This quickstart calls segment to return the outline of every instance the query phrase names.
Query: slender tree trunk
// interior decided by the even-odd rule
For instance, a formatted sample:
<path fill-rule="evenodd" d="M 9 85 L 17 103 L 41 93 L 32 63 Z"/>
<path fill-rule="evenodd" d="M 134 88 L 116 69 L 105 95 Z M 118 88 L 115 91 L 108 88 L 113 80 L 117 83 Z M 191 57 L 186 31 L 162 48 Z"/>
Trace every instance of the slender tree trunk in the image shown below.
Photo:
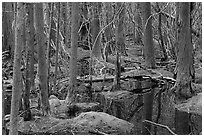
<path fill-rule="evenodd" d="M 47 52 L 46 56 L 47 54 L 47 63 L 48 67 L 47 65 L 48 69 L 48 81 L 47 79 L 48 83 L 48 93 L 52 92 L 51 91 L 50 84 L 49 86 L 50 80 L 49 82 L 50 76 L 50 54 L 51 40 L 51 34 L 52 30 L 51 30 L 53 26 L 52 19 L 53 19 L 53 15 L 54 11 L 53 13 L 54 5 L 54 3 L 51 3 L 51 7 L 50 14 L 49 23 L 48 38 Z"/>
<path fill-rule="evenodd" d="M 112 28 L 112 24 L 108 26 L 105 30 L 105 36 L 107 41 L 106 45 L 107 43 L 107 45 L 104 52 L 105 52 L 104 55 L 104 57 L 106 61 L 108 60 L 108 56 L 109 54 L 113 54 L 112 51 L 113 53 L 112 48 L 110 42 L 111 44 L 113 35 L 112 32 L 113 34 Z M 113 10 L 111 4 L 113 3 L 107 2 L 105 4 L 105 8 L 106 12 L 105 15 L 106 13 L 105 25 L 107 25 L 112 21 L 113 17 Z"/>
<path fill-rule="evenodd" d="M 69 12 L 69 7 L 68 3 L 65 3 L 64 7 L 65 5 L 64 9 L 65 7 L 65 14 L 64 12 L 65 16 L 64 14 L 65 26 L 65 43 L 66 47 L 68 47 L 70 38 L 69 35 L 70 32 L 69 31 L 70 24 L 68 23 L 70 22 L 69 18 L 69 14 L 70 10 Z"/>
<path fill-rule="evenodd" d="M 27 3 L 26 6 L 26 11 L 28 16 L 27 16 L 26 20 L 27 30 L 25 34 L 26 34 L 26 47 L 27 51 L 26 60 L 26 76 L 25 91 L 23 96 L 24 104 L 25 113 L 24 114 L 24 121 L 28 121 L 31 120 L 30 101 L 29 103 L 30 90 L 32 89 L 31 86 L 31 82 L 34 86 L 34 83 L 32 83 L 33 78 L 34 74 L 34 68 L 33 55 L 34 45 L 34 31 L 33 16 L 34 18 L 33 9 L 33 4 L 31 3 Z"/>
<path fill-rule="evenodd" d="M 193 10 L 195 9 L 195 5 L 196 3 L 195 2 L 191 2 L 190 5 L 190 29 L 191 35 L 193 32 L 193 23 L 192 25 L 193 20 L 194 16 L 193 18 Z M 195 62 L 194 58 L 193 59 L 192 65 L 193 63 L 192 72 L 192 82 L 195 82 L 195 70 L 194 63 L 195 65 L 194 61 Z M 192 56 L 194 57 L 195 54 L 195 50 L 193 47 L 193 51 Z M 192 42 L 192 35 L 191 36 L 191 44 Z"/>
<path fill-rule="evenodd" d="M 92 29 L 92 34 L 93 38 L 92 41 L 94 45 L 93 44 L 92 53 L 96 58 L 101 58 L 101 44 L 100 46 L 101 42 L 100 44 L 101 37 L 99 36 L 98 36 L 100 29 L 99 15 L 98 11 L 99 13 L 99 4 L 101 3 L 95 2 L 97 3 L 93 3 L 93 12 L 94 16 L 93 14 Z"/>
<path fill-rule="evenodd" d="M 38 65 L 39 83 L 40 95 L 41 107 L 42 111 L 45 116 L 49 114 L 50 109 L 49 108 L 48 94 L 47 77 L 47 65 L 46 61 L 45 44 L 44 25 L 43 14 L 43 3 L 36 3 L 35 6 L 35 22 L 36 36 L 38 47 Z"/>
<path fill-rule="evenodd" d="M 8 50 L 9 50 L 12 58 L 13 58 L 14 54 L 15 43 L 14 42 L 14 27 L 13 29 L 12 25 L 14 18 L 14 8 L 13 10 L 14 3 L 12 2 L 3 2 L 2 5 L 2 12 L 3 10 L 2 17 L 2 25 L 3 23 L 2 32 L 2 49 L 3 51 Z"/>
<path fill-rule="evenodd" d="M 146 66 L 150 68 L 154 68 L 155 66 L 154 48 L 153 46 L 152 29 L 152 19 L 148 17 L 152 16 L 151 15 L 151 4 L 147 2 L 148 3 L 144 2 L 146 3 L 140 3 L 144 6 L 142 6 L 143 10 L 142 17 L 143 15 L 143 27 L 144 35 L 143 39 L 144 45 L 144 53 Z"/>
<path fill-rule="evenodd" d="M 72 14 L 71 18 L 72 22 L 71 33 L 71 51 L 70 68 L 70 73 L 69 90 L 66 99 L 67 104 L 73 104 L 71 103 L 75 102 L 75 97 L 76 84 L 77 68 L 77 52 L 78 42 L 77 44 L 78 38 L 79 20 L 80 19 L 79 12 L 79 3 L 74 2 L 73 1 L 71 9 L 72 11 L 71 15 Z"/>
<path fill-rule="evenodd" d="M 119 15 L 119 20 L 117 24 L 116 33 L 116 51 L 117 55 L 116 53 L 117 59 L 116 57 L 116 62 L 115 66 L 116 66 L 115 72 L 116 74 L 116 78 L 115 89 L 120 89 L 120 84 L 121 68 L 121 62 L 120 64 L 121 58 L 121 54 L 125 52 L 124 51 L 123 49 L 125 45 L 124 40 L 125 40 L 124 37 L 123 23 L 124 15 L 124 7 L 121 8 L 123 8 L 120 14 Z M 125 6 L 123 5 L 122 4 L 118 2 L 117 5 L 117 6 L 120 11 L 121 6 Z"/>
<path fill-rule="evenodd" d="M 58 72 L 57 74 L 58 63 L 58 59 L 59 47 L 59 36 L 60 22 L 60 3 L 57 3 L 57 11 L 58 9 L 57 15 L 58 13 L 57 18 L 57 33 L 56 37 L 57 35 L 56 40 L 56 44 L 55 59 L 55 71 L 54 86 L 54 93 L 56 93 L 57 89 L 56 85 L 57 86 L 56 84 Z"/>
<path fill-rule="evenodd" d="M 66 13 L 67 17 L 66 21 L 67 19 L 66 24 L 67 22 L 66 29 L 66 39 L 67 45 L 66 43 L 67 48 L 68 48 L 72 47 L 69 45 L 72 45 L 68 43 L 71 43 L 71 4 L 69 3 L 67 3 L 67 8 Z"/>
<path fill-rule="evenodd" d="M 137 8 L 137 12 L 135 16 L 137 17 L 135 17 L 136 19 L 137 26 L 136 33 L 136 40 L 137 44 L 142 44 L 142 31 L 141 33 L 142 29 L 142 20 L 140 10 L 141 12 L 140 3 L 137 3 L 136 8 Z"/>
<path fill-rule="evenodd" d="M 17 135 L 18 133 L 18 121 L 19 105 L 19 101 L 21 97 L 22 91 L 22 80 L 20 68 L 21 68 L 21 60 L 22 58 L 21 53 L 22 55 L 21 51 L 23 47 L 23 34 L 24 12 L 24 7 L 22 2 L 18 3 L 17 4 L 17 12 L 16 16 L 15 33 L 15 44 L 14 59 L 13 76 L 13 85 L 12 92 L 11 109 L 10 125 L 10 129 L 9 134 L 12 135 Z"/>
<path fill-rule="evenodd" d="M 124 19 L 125 11 L 125 7 L 124 3 L 123 6 L 122 3 L 118 2 L 117 5 L 118 9 L 121 8 L 121 7 L 122 5 L 122 9 L 121 13 L 119 15 L 119 20 L 116 32 L 117 41 L 116 43 L 119 48 L 120 53 L 124 55 L 126 54 L 125 45 L 125 36 L 124 32 L 125 34 L 124 29 Z"/>
<path fill-rule="evenodd" d="M 155 67 L 154 50 L 153 44 L 152 31 L 152 23 L 151 18 L 149 18 L 151 15 L 151 6 L 150 2 L 144 2 L 146 3 L 142 3 L 143 13 L 142 12 L 143 18 L 144 36 L 144 51 L 146 66 L 149 68 L 153 68 Z M 150 120 L 151 122 L 152 118 L 152 111 L 153 105 L 154 89 L 152 89 L 150 93 L 146 93 L 144 96 L 144 116 L 143 114 L 144 118 L 142 119 Z M 151 133 L 151 125 L 149 124 L 144 123 L 143 126 L 142 133 L 146 135 Z"/>
<path fill-rule="evenodd" d="M 65 35 L 66 31 L 66 27 L 67 21 L 66 23 L 67 19 L 67 15 L 66 14 L 67 10 L 66 12 L 67 8 L 67 2 L 61 2 L 61 7 L 60 16 L 60 20 L 61 20 L 63 21 L 60 21 L 64 23 L 61 23 L 60 28 L 61 26 L 61 32 L 64 37 L 65 37 L 66 33 Z M 66 42 L 65 43 L 66 39 L 62 40 L 64 41 L 65 44 Z"/>
<path fill-rule="evenodd" d="M 106 16 L 105 25 L 109 24 L 111 20 L 112 17 L 110 16 L 112 15 L 111 12 L 112 14 L 111 3 L 110 2 L 106 2 L 105 4 L 106 8 L 105 7 L 106 11 Z M 112 32 L 111 34 L 112 30 L 111 25 L 109 25 L 105 30 L 105 36 L 107 40 L 107 42 L 111 40 L 112 38 Z"/>
<path fill-rule="evenodd" d="M 159 15 L 158 22 L 159 22 L 158 26 L 158 30 L 159 36 L 161 43 L 161 49 L 163 53 L 163 59 L 165 62 L 168 58 L 167 53 L 165 49 L 164 40 L 163 42 L 162 28 L 162 20 L 161 16 L 162 14 L 158 12 L 160 12 L 160 8 L 157 2 L 157 13 L 159 13 Z"/>

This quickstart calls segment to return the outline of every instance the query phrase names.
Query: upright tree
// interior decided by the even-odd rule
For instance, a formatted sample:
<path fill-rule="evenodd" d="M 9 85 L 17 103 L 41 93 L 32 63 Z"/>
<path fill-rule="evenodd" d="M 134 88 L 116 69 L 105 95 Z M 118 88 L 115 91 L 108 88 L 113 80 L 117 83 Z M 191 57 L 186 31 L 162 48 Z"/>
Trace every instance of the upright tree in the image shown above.
<path fill-rule="evenodd" d="M 155 67 L 154 50 L 153 44 L 152 29 L 152 21 L 150 15 L 151 17 L 151 6 L 150 2 L 144 2 L 146 3 L 141 3 L 142 6 L 141 6 L 143 10 L 142 14 L 143 18 L 143 25 L 144 37 L 143 35 L 144 48 L 145 62 L 147 67 L 149 68 L 153 68 Z M 152 111 L 153 105 L 154 89 L 152 89 L 150 93 L 146 93 L 144 96 L 144 115 L 144 119 L 152 121 Z M 144 123 L 142 133 L 145 134 L 150 134 L 151 129 L 151 125 Z"/>
<path fill-rule="evenodd" d="M 192 90 L 191 85 L 193 73 L 193 48 L 191 40 L 191 35 L 190 16 L 190 3 L 184 2 L 186 3 L 175 3 L 177 4 L 178 12 L 177 33 L 178 31 L 177 39 L 177 43 L 176 47 L 177 51 L 177 62 L 175 70 L 175 74 L 177 75 L 176 80 L 176 82 L 173 88 L 173 90 L 175 90 L 177 94 L 180 99 L 186 99 L 192 96 Z"/>
<path fill-rule="evenodd" d="M 45 42 L 44 28 L 43 11 L 43 3 L 36 3 L 35 6 L 35 21 L 36 37 L 37 42 L 38 46 L 38 68 L 39 82 L 40 96 L 41 108 L 44 116 L 49 114 L 49 108 L 48 93 L 47 76 L 47 70 L 46 55 L 45 51 L 46 47 Z"/>
<path fill-rule="evenodd" d="M 147 2 L 143 3 L 141 3 L 141 7 L 143 12 L 142 11 L 143 21 L 143 30 L 144 34 L 143 38 L 144 46 L 144 55 L 146 66 L 150 68 L 154 68 L 155 66 L 154 48 L 153 44 L 152 31 L 152 18 L 150 17 L 151 15 L 151 3 Z"/>
<path fill-rule="evenodd" d="M 117 55 L 116 60 L 116 65 L 115 63 L 116 68 L 115 70 L 116 76 L 115 90 L 116 89 L 120 89 L 120 83 L 121 67 L 121 62 L 120 64 L 121 58 L 121 54 L 124 53 L 125 53 L 125 44 L 124 29 L 123 31 L 124 23 L 123 25 L 124 21 L 123 22 L 124 18 L 124 10 L 125 12 L 124 7 L 125 9 L 124 4 L 123 4 L 119 2 L 117 4 L 118 10 L 120 10 L 119 16 L 118 17 L 118 21 L 116 27 L 117 25 L 116 30 L 116 57 Z"/>
<path fill-rule="evenodd" d="M 66 99 L 67 104 L 70 104 L 74 102 L 75 100 L 75 96 L 76 84 L 77 68 L 77 51 L 78 43 L 77 43 L 79 35 L 78 36 L 79 24 L 79 17 L 80 19 L 79 12 L 79 3 L 75 2 L 73 2 L 71 6 L 71 21 L 72 25 L 71 30 L 71 50 L 70 67 L 70 75 L 69 86 L 69 90 Z"/>
<path fill-rule="evenodd" d="M 100 39 L 101 41 L 100 37 L 101 39 L 100 35 L 98 36 L 100 29 L 99 14 L 99 5 L 100 7 L 99 3 L 100 4 L 99 2 L 95 2 L 94 4 L 93 2 L 93 19 L 91 27 L 92 25 L 91 33 L 92 31 L 93 40 L 92 38 L 92 43 L 94 44 L 92 48 L 92 53 L 96 58 L 100 58 L 101 56 L 101 50 Z"/>
<path fill-rule="evenodd" d="M 14 11 L 14 3 L 12 2 L 3 2 L 2 5 L 2 26 L 3 24 L 2 31 L 2 49 L 3 51 L 8 50 L 10 51 L 10 55 L 12 56 L 13 59 L 14 51 L 14 32 L 15 28 L 12 26 L 14 26 L 13 24 L 15 12 Z"/>
<path fill-rule="evenodd" d="M 158 14 L 159 14 L 158 21 L 158 31 L 161 44 L 161 46 L 160 46 L 163 53 L 163 59 L 165 62 L 168 58 L 166 50 L 164 44 L 163 36 L 162 31 L 162 17 L 161 10 L 159 6 L 159 5 L 158 1 L 156 4 L 156 8 L 155 9 Z"/>
<path fill-rule="evenodd" d="M 24 115 L 24 119 L 25 121 L 29 121 L 31 119 L 30 102 L 29 103 L 30 90 L 32 90 L 34 85 L 34 60 L 33 56 L 34 52 L 34 14 L 33 10 L 34 8 L 32 3 L 27 3 L 26 6 L 26 11 L 27 15 L 26 20 L 26 24 L 27 28 L 25 33 L 26 35 L 26 69 L 26 73 L 25 77 L 26 79 L 25 86 L 25 90 L 23 95 L 24 105 L 25 112 Z"/>
<path fill-rule="evenodd" d="M 117 4 L 118 10 L 122 10 L 121 11 L 118 17 L 118 22 L 116 30 L 116 43 L 121 54 L 125 55 L 126 52 L 125 47 L 125 39 L 124 24 L 125 8 L 125 4 L 120 3 L 122 2 L 117 2 Z"/>
<path fill-rule="evenodd" d="M 20 68 L 21 68 L 21 61 L 22 57 L 21 53 L 23 46 L 23 32 L 24 14 L 24 4 L 21 2 L 17 3 L 17 5 L 16 21 L 15 28 L 15 46 L 14 57 L 13 76 L 13 82 L 12 93 L 11 108 L 10 127 L 9 135 L 17 135 L 18 133 L 18 121 L 19 105 L 19 101 L 21 97 L 22 91 L 22 76 Z"/>
<path fill-rule="evenodd" d="M 54 91 L 56 94 L 57 87 L 56 83 L 57 79 L 58 72 L 57 74 L 58 70 L 58 60 L 59 46 L 59 33 L 60 29 L 59 31 L 60 27 L 60 3 L 57 3 L 57 11 L 58 9 L 57 14 L 57 32 L 55 33 L 57 33 L 56 37 L 57 35 L 56 40 L 56 44 L 55 59 L 55 71 L 54 86 Z"/>
<path fill-rule="evenodd" d="M 104 55 L 105 53 L 104 57 L 105 55 L 105 60 L 106 60 L 108 59 L 108 55 L 111 54 L 112 54 L 111 44 L 110 44 L 112 40 L 113 34 L 112 28 L 112 24 L 108 26 L 105 30 L 105 32 L 104 32 L 107 43 L 106 48 L 104 52 L 105 52 Z M 106 15 L 105 18 L 106 16 L 105 21 L 105 25 L 108 25 L 111 21 L 113 16 L 113 12 L 111 4 L 113 4 L 109 2 L 105 2 L 105 12 L 106 10 L 105 15 Z"/>
<path fill-rule="evenodd" d="M 48 39 L 47 52 L 46 57 L 47 55 L 47 63 L 48 67 L 47 65 L 48 69 L 47 67 L 48 71 L 48 81 L 47 79 L 48 83 L 48 92 L 49 94 L 51 89 L 49 84 L 50 82 L 49 83 L 50 75 L 50 54 L 51 40 L 51 36 L 53 24 L 52 21 L 53 17 L 54 3 L 51 3 L 50 15 L 49 20 L 49 24 L 48 35 Z"/>
<path fill-rule="evenodd" d="M 176 79 L 176 83 L 172 89 L 172 91 L 175 91 L 176 95 L 176 101 L 186 100 L 187 99 L 193 95 L 193 91 L 191 86 L 193 73 L 194 73 L 193 68 L 193 48 L 191 38 L 190 8 L 190 3 L 184 2 L 186 3 L 176 3 L 177 5 L 177 10 L 178 14 L 177 21 L 177 33 L 178 31 L 177 38 L 177 43 L 176 47 L 177 51 L 176 50 L 177 56 L 177 62 L 175 70 L 175 74 L 177 75 Z M 179 134 L 189 134 L 190 130 L 189 129 L 189 115 L 181 112 L 176 109 L 175 118 L 176 116 L 175 121 L 176 133 Z"/>

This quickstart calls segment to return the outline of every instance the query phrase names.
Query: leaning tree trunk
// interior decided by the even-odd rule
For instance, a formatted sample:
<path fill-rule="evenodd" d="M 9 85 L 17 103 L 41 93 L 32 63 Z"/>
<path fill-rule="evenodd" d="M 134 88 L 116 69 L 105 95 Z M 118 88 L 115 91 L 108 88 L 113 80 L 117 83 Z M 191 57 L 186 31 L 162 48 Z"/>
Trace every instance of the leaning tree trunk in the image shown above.
<path fill-rule="evenodd" d="M 35 6 L 35 22 L 36 36 L 38 47 L 38 67 L 39 83 L 40 95 L 41 107 L 42 111 L 45 116 L 49 114 L 49 108 L 48 93 L 47 76 L 47 69 L 46 56 L 45 47 L 46 49 L 45 41 L 44 28 L 43 11 L 43 3 L 36 3 Z"/>
<path fill-rule="evenodd" d="M 73 104 L 71 103 L 75 102 L 75 96 L 76 84 L 77 68 L 77 52 L 78 42 L 77 44 L 78 38 L 79 20 L 80 19 L 79 12 L 79 3 L 73 2 L 72 4 L 71 11 L 72 9 L 71 18 L 72 22 L 71 33 L 71 51 L 70 68 L 70 73 L 69 90 L 66 99 L 67 104 Z"/>
<path fill-rule="evenodd" d="M 152 29 L 152 21 L 150 15 L 151 17 L 151 4 L 148 2 L 146 2 L 141 4 L 144 11 L 143 10 L 142 16 L 143 14 L 143 18 L 144 36 L 144 48 L 145 62 L 147 67 L 149 68 L 153 68 L 155 67 L 154 50 L 153 44 Z M 144 96 L 144 119 L 152 121 L 152 111 L 153 105 L 154 89 L 152 89 L 150 93 L 146 93 Z M 145 134 L 150 134 L 151 129 L 151 125 L 144 123 L 142 133 Z"/>
<path fill-rule="evenodd" d="M 19 105 L 19 101 L 21 97 L 22 91 L 22 75 L 20 70 L 21 66 L 22 53 L 21 53 L 23 46 L 23 33 L 24 15 L 24 7 L 22 2 L 18 2 L 20 3 L 17 3 L 17 12 L 16 16 L 15 33 L 15 45 L 14 58 L 13 77 L 12 97 L 11 103 L 11 107 L 10 124 L 10 129 L 9 134 L 12 135 L 17 135 L 18 133 L 18 121 Z"/>

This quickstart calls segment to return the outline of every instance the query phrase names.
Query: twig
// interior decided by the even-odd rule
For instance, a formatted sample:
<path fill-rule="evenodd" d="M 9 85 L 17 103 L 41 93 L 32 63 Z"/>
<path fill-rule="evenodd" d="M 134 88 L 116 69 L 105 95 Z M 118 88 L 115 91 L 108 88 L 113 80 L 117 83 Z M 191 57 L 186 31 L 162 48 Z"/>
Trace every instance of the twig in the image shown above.
<path fill-rule="evenodd" d="M 142 121 L 156 126 L 158 126 L 166 129 L 173 135 L 178 135 L 174 133 L 168 126 L 156 123 L 148 120 L 147 120 Z"/>
<path fill-rule="evenodd" d="M 99 135 L 109 135 L 96 129 L 94 131 L 94 129 L 88 132 L 91 133 Z"/>
<path fill-rule="evenodd" d="M 157 113 L 156 123 L 158 123 L 161 115 L 161 96 L 162 92 L 166 90 L 166 87 L 161 87 L 163 88 L 159 91 L 157 100 L 158 104 L 158 115 Z M 155 126 L 154 131 L 156 136 L 157 131 L 157 127 Z"/>

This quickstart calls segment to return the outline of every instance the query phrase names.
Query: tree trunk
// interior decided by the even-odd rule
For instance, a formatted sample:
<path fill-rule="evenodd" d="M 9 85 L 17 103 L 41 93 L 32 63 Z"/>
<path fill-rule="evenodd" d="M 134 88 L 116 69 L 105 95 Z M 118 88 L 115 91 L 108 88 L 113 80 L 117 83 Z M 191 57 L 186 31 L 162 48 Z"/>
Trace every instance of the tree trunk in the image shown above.
<path fill-rule="evenodd" d="M 105 25 L 107 25 L 111 22 L 113 13 L 111 12 L 113 12 L 112 9 L 111 4 L 110 2 L 106 2 L 105 4 L 106 6 L 105 10 L 106 8 L 106 16 Z M 113 36 L 112 31 L 112 25 L 109 25 L 105 30 L 105 36 L 107 41 L 105 42 L 110 43 L 111 41 Z M 105 50 L 104 57 L 105 55 L 105 59 L 108 59 L 108 55 L 111 54 L 112 54 L 111 44 L 108 44 Z"/>
<path fill-rule="evenodd" d="M 22 91 L 22 75 L 20 70 L 21 66 L 21 63 L 22 55 L 21 51 L 23 47 L 23 32 L 24 14 L 24 7 L 22 2 L 18 3 L 17 4 L 17 12 L 16 16 L 15 33 L 15 46 L 14 57 L 13 76 L 13 82 L 12 93 L 11 108 L 10 127 L 9 135 L 17 135 L 18 133 L 18 121 L 19 105 L 19 101 L 21 97 Z"/>
<path fill-rule="evenodd" d="M 186 100 L 187 99 L 192 96 L 193 93 L 191 85 L 193 73 L 193 47 L 191 42 L 191 38 L 190 9 L 190 3 L 184 2 L 186 3 L 177 3 L 178 18 L 178 24 L 177 28 L 178 33 L 177 42 L 177 62 L 175 70 L 176 75 L 177 73 L 176 82 L 171 91 L 175 91 L 176 95 L 176 101 Z M 176 133 L 179 134 L 188 134 L 190 133 L 189 124 L 189 114 L 186 113 L 178 110 L 176 110 L 175 119 L 175 125 Z"/>
<path fill-rule="evenodd" d="M 146 66 L 149 68 L 153 68 L 155 67 L 154 50 L 153 44 L 152 31 L 152 23 L 151 18 L 149 18 L 151 15 L 151 4 L 148 2 L 144 2 L 146 3 L 142 3 L 142 7 L 144 11 L 143 11 L 142 15 L 143 15 L 144 39 L 143 38 L 144 46 L 144 51 Z M 144 118 L 142 119 L 151 121 L 152 119 L 152 111 L 153 105 L 154 89 L 152 89 L 150 93 L 146 93 L 144 96 L 144 116 L 143 114 Z M 144 123 L 143 126 L 142 133 L 146 135 L 151 133 L 151 125 L 146 123 Z"/>
<path fill-rule="evenodd" d="M 77 52 L 78 42 L 77 44 L 78 38 L 79 20 L 80 19 L 79 12 L 79 3 L 74 2 L 73 1 L 71 9 L 72 11 L 71 15 L 72 14 L 71 18 L 72 22 L 71 33 L 71 51 L 70 68 L 70 73 L 69 90 L 66 99 L 67 104 L 72 104 L 75 100 L 75 96 L 76 84 L 77 68 Z"/>
<path fill-rule="evenodd" d="M 66 29 L 68 24 L 67 23 L 68 19 L 67 21 L 68 14 L 67 16 L 67 2 L 61 2 L 61 13 L 60 11 L 61 15 L 61 20 L 63 20 L 63 25 L 61 25 L 62 27 L 61 31 L 63 36 L 64 36 L 64 40 L 63 41 L 66 46 L 66 43 L 68 43 L 66 37 Z"/>
<path fill-rule="evenodd" d="M 179 17 L 178 21 L 179 26 L 177 26 L 178 32 L 179 32 L 178 35 L 177 44 L 178 42 L 177 49 L 177 62 L 175 70 L 175 74 L 177 75 L 176 82 L 173 89 L 175 89 L 178 96 L 180 98 L 186 99 L 192 96 L 192 91 L 191 84 L 193 72 L 193 47 L 191 41 L 190 21 L 190 4 L 188 3 L 176 3 L 179 4 L 180 11 L 179 12 Z"/>
<path fill-rule="evenodd" d="M 53 11 L 54 7 L 54 3 L 51 3 L 51 8 L 50 12 L 49 25 L 48 34 L 48 38 L 47 53 L 47 63 L 48 67 L 47 65 L 48 69 L 47 67 L 48 73 L 48 80 L 47 78 L 48 84 L 48 93 L 52 92 L 51 91 L 50 84 L 49 86 L 50 81 L 49 83 L 50 75 L 50 54 L 51 40 L 51 36 L 52 30 L 51 30 L 53 26 L 52 20 L 53 18 L 53 14 L 54 12 Z"/>
<path fill-rule="evenodd" d="M 154 48 L 153 44 L 152 31 L 152 19 L 148 17 L 152 16 L 151 15 L 151 4 L 149 3 L 141 3 L 143 10 L 142 17 L 143 15 L 143 29 L 144 35 L 143 39 L 144 45 L 144 54 L 146 66 L 150 68 L 154 68 L 155 66 Z"/>
<path fill-rule="evenodd" d="M 55 76 L 53 84 L 54 82 L 54 93 L 57 93 L 57 86 L 56 88 L 57 85 L 56 84 L 58 72 L 57 74 L 58 63 L 58 59 L 59 47 L 59 33 L 60 29 L 59 31 L 60 27 L 60 3 L 57 3 L 57 11 L 58 9 L 57 16 L 57 32 L 56 37 L 57 35 L 56 40 L 56 44 L 55 59 Z"/>
<path fill-rule="evenodd" d="M 26 76 L 25 91 L 23 96 L 24 104 L 25 113 L 24 114 L 24 121 L 28 121 L 31 120 L 30 102 L 29 101 L 30 91 L 33 87 L 31 89 L 31 86 L 34 86 L 34 81 L 33 83 L 34 77 L 34 64 L 33 60 L 34 46 L 34 31 L 33 16 L 34 18 L 33 9 L 33 4 L 29 3 L 27 4 L 26 5 L 26 12 L 28 16 L 27 17 L 26 23 L 27 27 L 26 36 L 26 47 L 27 51 L 26 60 Z"/>
<path fill-rule="evenodd" d="M 136 12 L 137 12 L 135 16 L 136 24 L 137 24 L 136 35 L 136 40 L 137 44 L 142 44 L 142 22 L 141 13 L 140 2 L 139 4 L 138 2 L 136 6 L 137 10 Z"/>
<path fill-rule="evenodd" d="M 117 52 L 116 57 L 117 55 L 116 62 L 115 67 L 116 67 L 115 71 L 116 81 L 115 85 L 115 89 L 119 90 L 120 88 L 120 84 L 121 68 L 121 54 L 124 53 L 125 53 L 124 46 L 125 48 L 124 37 L 124 32 L 123 28 L 124 26 L 123 22 L 124 18 L 124 8 L 125 8 L 124 5 L 123 5 L 119 2 L 117 4 L 118 11 L 119 10 L 122 8 L 121 13 L 119 15 L 119 20 L 117 24 L 116 31 L 116 54 Z M 120 7 L 122 6 L 124 7 Z"/>
<path fill-rule="evenodd" d="M 121 7 L 122 9 L 122 10 L 120 14 L 119 15 L 119 20 L 117 26 L 116 35 L 117 39 L 116 37 L 117 40 L 116 43 L 119 49 L 120 53 L 124 55 L 126 54 L 125 45 L 125 36 L 124 32 L 125 34 L 124 29 L 124 21 L 125 9 L 125 5 L 121 5 L 123 4 L 119 2 L 117 3 L 118 11 Z"/>
<path fill-rule="evenodd" d="M 105 12 L 106 16 L 105 25 L 106 25 L 110 23 L 112 18 L 112 14 L 111 3 L 110 2 L 106 2 L 105 4 L 106 6 L 105 10 L 106 8 L 106 14 Z M 107 40 L 107 42 L 111 40 L 112 38 L 112 28 L 110 24 L 105 30 L 105 36 Z"/>
<path fill-rule="evenodd" d="M 67 48 L 68 48 L 72 47 L 69 45 L 72 45 L 68 43 L 71 43 L 71 3 L 67 3 L 67 5 L 66 16 L 67 14 L 66 18 L 67 16 L 66 23 L 66 39 L 67 45 L 66 43 Z"/>
<path fill-rule="evenodd" d="M 157 2 L 157 13 L 159 13 L 159 17 L 158 20 L 159 24 L 158 25 L 158 29 L 159 37 L 161 42 L 161 46 L 160 46 L 163 53 L 163 61 L 166 61 L 168 58 L 167 53 L 165 49 L 164 40 L 163 42 L 162 28 L 162 20 L 161 16 L 162 14 L 158 12 L 160 12 L 160 8 Z"/>
<path fill-rule="evenodd" d="M 92 29 L 92 38 L 93 36 L 92 43 L 94 44 L 92 50 L 92 56 L 93 54 L 96 58 L 100 59 L 98 58 L 101 58 L 101 44 L 100 46 L 101 42 L 100 44 L 101 37 L 100 35 L 98 36 L 100 29 L 99 14 L 99 4 L 101 3 L 96 2 L 94 3 L 93 4 L 93 14 Z"/>
<path fill-rule="evenodd" d="M 36 3 L 35 6 L 35 20 L 36 38 L 38 46 L 38 65 L 39 83 L 40 95 L 41 107 L 43 115 L 48 115 L 50 110 L 49 108 L 48 95 L 47 75 L 47 65 L 46 61 L 45 44 L 44 25 L 43 14 L 43 3 Z"/>
<path fill-rule="evenodd" d="M 14 3 L 12 2 L 3 2 L 2 5 L 2 12 L 3 10 L 2 17 L 2 26 L 3 24 L 2 31 L 2 51 L 8 50 L 11 52 L 9 52 L 11 56 L 12 57 L 13 57 L 15 45 L 14 40 L 14 30 L 13 26 L 14 16 L 15 15 L 13 7 L 14 7 Z"/>

